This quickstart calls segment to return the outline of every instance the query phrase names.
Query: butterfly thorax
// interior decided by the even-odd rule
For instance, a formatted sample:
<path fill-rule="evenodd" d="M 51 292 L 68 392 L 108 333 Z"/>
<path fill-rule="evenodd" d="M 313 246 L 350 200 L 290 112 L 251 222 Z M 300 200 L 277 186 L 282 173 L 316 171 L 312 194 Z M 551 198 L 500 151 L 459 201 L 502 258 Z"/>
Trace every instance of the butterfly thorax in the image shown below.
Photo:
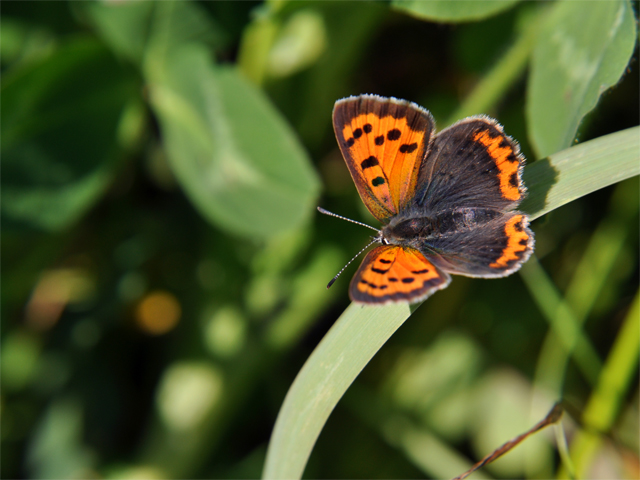
<path fill-rule="evenodd" d="M 394 244 L 419 248 L 431 239 L 435 239 L 440 237 L 465 231 L 475 228 L 501 214 L 498 210 L 480 208 L 460 208 L 445 211 L 426 214 L 418 212 L 409 212 L 395 216 L 391 219 L 389 224 L 383 227 L 381 234 L 382 243 Z"/>

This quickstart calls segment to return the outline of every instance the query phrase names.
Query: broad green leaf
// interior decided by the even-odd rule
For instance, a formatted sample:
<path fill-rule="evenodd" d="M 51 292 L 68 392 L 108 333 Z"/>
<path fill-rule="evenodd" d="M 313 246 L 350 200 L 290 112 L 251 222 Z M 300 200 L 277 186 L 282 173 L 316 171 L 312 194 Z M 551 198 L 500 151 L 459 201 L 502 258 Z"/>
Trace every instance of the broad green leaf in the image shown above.
<path fill-rule="evenodd" d="M 399 10 L 421 19 L 437 22 L 460 22 L 480 20 L 492 16 L 508 9 L 515 5 L 520 0 L 431 0 L 427 1 L 419 0 L 393 0 L 392 4 L 395 9 Z"/>
<path fill-rule="evenodd" d="M 190 42 L 197 42 L 216 48 L 226 45 L 228 40 L 225 32 L 206 11 L 195 2 L 145 2 L 131 1 L 129 2 L 93 2 L 81 3 L 79 8 L 84 10 L 102 37 L 115 52 L 128 58 L 138 64 L 142 63 L 150 43 L 157 42 L 159 37 L 175 46 Z"/>
<path fill-rule="evenodd" d="M 556 3 L 538 37 L 538 43 L 533 53 L 527 95 L 527 116 L 531 141 L 540 158 L 571 146 L 581 121 L 586 114 L 593 109 L 604 91 L 616 84 L 624 73 L 636 45 L 636 22 L 630 3 L 625 0 L 602 2 L 569 1 Z"/>
<path fill-rule="evenodd" d="M 214 67 L 206 50 L 193 45 L 171 49 L 164 58 L 152 61 L 147 72 L 151 102 L 160 120 L 162 134 L 172 167 L 186 193 L 198 209 L 209 221 L 238 235 L 266 238 L 297 227 L 308 218 L 315 204 L 319 184 L 306 153 L 290 128 L 261 92 L 247 81 L 233 68 Z"/>
<path fill-rule="evenodd" d="M 154 8 L 154 2 L 124 2 L 120 3 L 98 2 L 85 2 L 79 6 L 89 18 L 102 38 L 118 54 L 138 62 L 142 60 L 148 38 L 151 18 Z"/>
<path fill-rule="evenodd" d="M 408 318 L 415 308 L 400 304 L 378 307 L 369 307 L 352 304 L 344 312 L 311 355 L 297 376 L 286 397 L 280 411 L 269 446 L 263 475 L 265 479 L 300 478 L 315 442 L 331 412 L 352 382 L 386 341 Z M 524 209 L 534 218 L 555 209 L 569 201 L 626 178 L 640 174 L 638 155 L 640 147 L 640 126 L 596 139 L 553 155 L 543 161 L 536 162 L 525 169 L 525 178 L 529 178 L 528 186 L 533 200 Z M 589 180 L 582 174 L 589 171 Z"/>
<path fill-rule="evenodd" d="M 131 72 L 126 72 L 101 45 L 91 40 L 81 39 L 62 47 L 49 56 L 9 75 L 4 79 L 2 88 L 1 125 L 3 167 L 2 190 L 2 212 L 7 225 L 18 223 L 45 230 L 55 230 L 67 227 L 82 215 L 99 197 L 111 180 L 115 171 L 118 147 L 117 132 L 125 107 L 137 96 L 137 85 Z"/>

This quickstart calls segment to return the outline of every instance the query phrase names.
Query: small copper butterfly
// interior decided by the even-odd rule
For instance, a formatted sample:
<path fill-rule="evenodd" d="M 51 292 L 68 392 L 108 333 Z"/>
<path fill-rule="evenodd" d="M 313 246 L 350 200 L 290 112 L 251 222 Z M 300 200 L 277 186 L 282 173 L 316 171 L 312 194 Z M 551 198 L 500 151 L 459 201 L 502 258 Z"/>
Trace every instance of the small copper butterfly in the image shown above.
<path fill-rule="evenodd" d="M 360 95 L 337 100 L 333 112 L 333 125 L 340 149 L 362 200 L 372 215 L 385 224 L 371 243 L 381 243 L 367 254 L 350 284 L 350 297 L 355 303 L 382 304 L 394 302 L 418 302 L 450 284 L 450 274 L 487 278 L 503 277 L 517 271 L 533 252 L 534 237 L 525 214 L 516 210 L 527 191 L 521 177 L 525 160 L 516 142 L 504 133 L 497 121 L 485 116 L 468 117 L 436 134 L 434 120 L 430 112 L 412 102 L 373 95 Z"/>

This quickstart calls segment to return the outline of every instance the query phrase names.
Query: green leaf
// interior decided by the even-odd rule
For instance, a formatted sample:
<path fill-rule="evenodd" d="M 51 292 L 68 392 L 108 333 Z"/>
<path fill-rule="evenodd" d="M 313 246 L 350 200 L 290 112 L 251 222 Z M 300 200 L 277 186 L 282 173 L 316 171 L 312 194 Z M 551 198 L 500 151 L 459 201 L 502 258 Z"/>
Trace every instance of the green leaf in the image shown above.
<path fill-rule="evenodd" d="M 352 304 L 344 312 L 311 355 L 299 373 L 289 391 L 281 408 L 268 449 L 263 478 L 300 478 L 317 437 L 334 407 L 357 376 L 386 341 L 405 322 L 416 307 L 400 304 L 381 307 L 370 307 Z M 640 165 L 636 159 L 640 146 L 640 126 L 596 139 L 553 155 L 541 162 L 537 162 L 525 168 L 525 177 L 530 179 L 530 196 L 535 199 L 524 209 L 535 218 L 579 197 L 610 184 L 640 173 Z M 584 171 L 588 172 L 589 178 L 585 178 Z"/>
<path fill-rule="evenodd" d="M 393 0 L 392 4 L 395 9 L 399 10 L 421 19 L 437 22 L 460 22 L 480 20 L 502 12 L 510 8 L 520 0 L 459 0 L 455 1 L 447 0 L 431 0 L 427 1 L 419 0 Z"/>
<path fill-rule="evenodd" d="M 228 37 L 222 28 L 204 9 L 194 2 L 87 2 L 80 5 L 102 37 L 117 53 L 126 57 L 138 64 L 142 63 L 150 44 L 157 43 L 160 39 L 167 40 L 174 46 L 195 41 L 216 48 L 223 48 L 228 42 Z"/>
<path fill-rule="evenodd" d="M 527 115 L 531 141 L 539 156 L 543 157 L 571 146 L 581 121 L 586 114 L 593 109 L 603 92 L 617 83 L 625 71 L 636 44 L 636 23 L 630 3 L 625 0 L 604 2 L 557 2 L 554 7 L 540 33 L 538 42 L 533 54 L 527 96 Z"/>
<path fill-rule="evenodd" d="M 98 198 L 112 179 L 116 168 L 117 132 L 122 115 L 128 103 L 137 97 L 136 84 L 133 74 L 125 71 L 101 45 L 91 40 L 81 39 L 62 47 L 48 57 L 12 73 L 4 79 L 2 89 L 1 126 L 3 164 L 2 211 L 9 224 L 21 224 L 45 230 L 58 230 L 67 227 L 81 216 Z"/>
<path fill-rule="evenodd" d="M 171 165 L 185 191 L 198 210 L 211 222 L 238 235 L 265 238 L 300 226 L 309 216 L 315 205 L 319 184 L 305 151 L 286 122 L 260 91 L 243 78 L 234 68 L 214 67 L 206 50 L 192 45 L 173 49 L 163 58 L 154 60 L 147 72 L 151 102 L 160 120 L 162 132 Z"/>

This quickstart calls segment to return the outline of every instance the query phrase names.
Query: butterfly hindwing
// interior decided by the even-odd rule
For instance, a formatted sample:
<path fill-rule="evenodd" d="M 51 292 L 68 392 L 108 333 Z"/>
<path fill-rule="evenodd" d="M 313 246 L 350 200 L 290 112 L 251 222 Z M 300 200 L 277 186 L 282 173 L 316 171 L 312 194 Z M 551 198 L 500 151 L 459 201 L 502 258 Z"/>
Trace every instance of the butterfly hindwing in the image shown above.
<path fill-rule="evenodd" d="M 526 216 L 518 211 L 497 216 L 497 217 L 472 229 L 455 231 L 429 239 L 424 249 L 429 258 L 444 271 L 455 274 L 476 277 L 494 278 L 508 275 L 519 269 L 522 263 L 526 262 L 533 250 L 534 238 L 532 231 L 528 227 L 528 221 Z"/>
<path fill-rule="evenodd" d="M 374 95 L 362 95 L 355 97 L 349 97 L 336 102 L 333 113 L 333 123 L 337 140 L 360 196 L 371 213 L 381 221 L 396 214 L 414 199 L 420 166 L 429 151 L 435 122 L 429 112 L 413 103 L 393 98 L 385 98 Z"/>
<path fill-rule="evenodd" d="M 452 207 L 461 208 L 469 207 L 478 208 L 487 208 L 503 211 L 514 210 L 527 192 L 521 178 L 524 161 L 517 143 L 503 132 L 502 128 L 495 120 L 482 116 L 465 118 L 439 133 L 434 139 L 433 147 L 420 172 L 419 179 L 420 190 L 416 196 L 415 204 L 424 208 L 426 212 L 439 212 Z"/>
<path fill-rule="evenodd" d="M 449 275 L 441 271 L 434 265 L 421 253 L 416 249 L 392 245 L 381 245 L 369 252 L 363 261 L 352 281 L 350 287 L 350 295 L 353 301 L 368 304 L 380 304 L 404 301 L 412 303 L 425 299 L 434 292 L 447 286 L 450 281 Z"/>

